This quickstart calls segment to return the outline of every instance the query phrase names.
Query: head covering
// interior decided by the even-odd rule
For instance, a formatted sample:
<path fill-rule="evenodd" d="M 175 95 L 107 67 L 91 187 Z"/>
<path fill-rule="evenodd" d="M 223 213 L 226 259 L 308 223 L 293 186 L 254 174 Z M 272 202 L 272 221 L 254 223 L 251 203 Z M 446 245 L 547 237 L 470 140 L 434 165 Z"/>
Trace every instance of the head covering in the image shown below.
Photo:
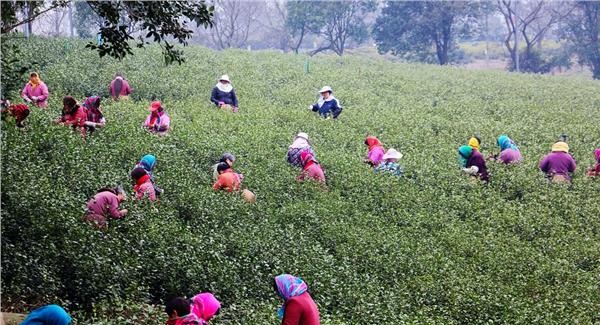
<path fill-rule="evenodd" d="M 24 321 L 19 324 L 24 325 L 65 325 L 70 324 L 72 320 L 68 313 L 61 307 L 57 305 L 51 304 L 53 305 L 47 305 L 36 309 L 30 313 Z"/>
<path fill-rule="evenodd" d="M 226 74 L 222 75 L 219 79 L 219 81 L 227 81 L 228 83 L 231 82 L 228 75 Z"/>
<path fill-rule="evenodd" d="M 39 74 L 36 72 L 32 72 L 30 75 L 30 79 L 29 84 L 30 84 L 32 89 L 35 89 L 41 82 L 40 77 L 39 79 Z"/>
<path fill-rule="evenodd" d="M 391 148 L 384 154 L 385 155 L 381 158 L 385 160 L 390 159 L 400 159 L 404 156 L 402 154 L 393 148 Z"/>
<path fill-rule="evenodd" d="M 458 151 L 459 155 L 459 160 L 460 164 L 462 167 L 466 167 L 467 163 L 467 161 L 471 156 L 473 152 L 473 148 L 467 145 L 462 145 L 464 146 L 459 147 Z"/>
<path fill-rule="evenodd" d="M 498 137 L 497 142 L 501 150 L 502 151 L 508 149 L 518 150 L 518 148 L 512 140 L 506 135 L 502 135 Z"/>
<path fill-rule="evenodd" d="M 471 137 L 468 142 L 468 146 L 469 146 L 476 150 L 479 150 L 480 146 L 480 140 L 476 137 Z"/>
<path fill-rule="evenodd" d="M 329 86 L 326 86 L 322 87 L 319 91 L 320 94 L 326 92 L 328 92 L 332 93 L 333 92 L 331 87 Z"/>
<path fill-rule="evenodd" d="M 560 141 L 553 144 L 552 149 L 553 152 L 563 152 L 568 153 L 569 151 L 569 147 L 567 143 L 563 142 Z"/>
<path fill-rule="evenodd" d="M 153 112 L 157 111 L 161 109 L 162 105 L 160 101 L 153 101 L 150 106 L 150 111 Z"/>
<path fill-rule="evenodd" d="M 234 155 L 228 152 L 227 152 L 223 154 L 220 160 L 220 162 L 226 162 L 226 160 L 231 160 L 229 161 L 234 162 L 236 159 Z"/>
<path fill-rule="evenodd" d="M 131 175 L 132 179 L 136 180 L 136 181 L 146 175 L 147 175 L 147 173 L 145 169 L 141 167 L 137 167 L 132 170 Z"/>
<path fill-rule="evenodd" d="M 147 171 L 152 171 L 154 168 L 156 164 L 156 158 L 154 155 L 148 154 L 144 156 L 143 156 L 140 161 L 140 165 Z"/>
<path fill-rule="evenodd" d="M 297 277 L 293 276 L 289 274 L 283 274 L 275 277 L 275 283 L 277 291 L 280 297 L 284 300 L 284 304 L 278 309 L 278 317 L 283 318 L 285 310 L 285 302 L 289 299 L 293 297 L 298 296 L 302 294 L 308 290 L 307 286 L 305 282 L 301 279 Z"/>
<path fill-rule="evenodd" d="M 308 141 L 309 139 L 309 138 L 308 134 L 303 132 L 299 132 L 296 136 L 296 138 L 303 138 Z"/>
<path fill-rule="evenodd" d="M 596 149 L 595 149 L 594 153 L 596 161 L 599 163 L 600 161 L 600 149 L 598 148 Z"/>
<path fill-rule="evenodd" d="M 97 96 L 91 96 L 87 98 L 86 98 L 84 102 L 83 106 L 87 108 L 87 109 L 91 109 L 98 110 L 100 106 L 101 100 L 101 98 Z"/>
<path fill-rule="evenodd" d="M 206 292 L 208 293 L 201 293 L 194 296 L 191 300 L 191 313 L 195 314 L 199 318 L 200 318 L 206 322 L 213 318 L 218 311 L 221 307 L 220 303 L 212 293 Z"/>
<path fill-rule="evenodd" d="M 305 150 L 300 153 L 300 159 L 301 163 L 303 166 L 306 165 L 307 162 L 311 160 L 317 163 L 317 161 L 314 157 L 312 153 L 308 150 Z"/>
<path fill-rule="evenodd" d="M 289 148 L 299 148 L 308 147 L 310 146 L 308 134 L 303 132 L 299 132 L 296 136 L 292 144 Z"/>
<path fill-rule="evenodd" d="M 216 85 L 217 88 L 221 91 L 227 93 L 231 92 L 233 89 L 233 85 L 232 87 L 231 82 L 228 75 L 226 74 L 225 74 L 221 76 Z M 227 84 L 222 84 L 221 81 L 227 81 Z"/>
<path fill-rule="evenodd" d="M 368 136 L 365 141 L 365 144 L 368 145 L 369 150 L 371 150 L 375 147 L 380 146 L 382 146 L 382 144 L 379 139 L 373 136 Z"/>

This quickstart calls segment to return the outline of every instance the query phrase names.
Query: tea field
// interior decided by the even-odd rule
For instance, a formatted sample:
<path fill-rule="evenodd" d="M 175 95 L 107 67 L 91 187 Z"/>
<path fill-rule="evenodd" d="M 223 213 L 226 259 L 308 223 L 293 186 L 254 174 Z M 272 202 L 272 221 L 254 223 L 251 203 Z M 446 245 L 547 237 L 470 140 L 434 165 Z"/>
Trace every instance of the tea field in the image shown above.
<path fill-rule="evenodd" d="M 280 304 L 270 282 L 276 274 L 291 273 L 304 278 L 321 311 L 322 324 L 599 324 L 599 180 L 584 177 L 586 168 L 594 163 L 593 150 L 599 146 L 599 82 L 572 78 L 462 70 L 458 68 L 396 63 L 353 56 L 338 57 L 323 55 L 309 59 L 301 55 L 233 50 L 218 52 L 199 47 L 185 47 L 186 64 L 165 67 L 158 47 L 143 48 L 121 62 L 99 57 L 79 43 L 60 39 L 23 41 L 24 60 L 34 64 L 51 91 L 49 110 L 32 109 L 27 132 L 17 130 L 12 119 L 2 123 L 1 255 L 2 310 L 22 312 L 39 303 L 61 303 L 80 324 L 162 324 L 165 319 L 161 304 L 174 294 L 189 296 L 201 290 L 212 290 L 224 307 L 211 324 L 278 324 L 276 311 Z M 98 231 L 81 221 L 87 200 L 104 184 L 123 184 L 132 197 L 129 171 L 146 152 L 157 155 L 156 183 L 165 190 L 158 204 L 129 200 L 122 205 L 130 211 L 124 220 L 111 220 L 107 232 Z M 83 141 L 78 134 L 50 122 L 60 114 L 63 95 L 74 95 L 81 101 L 87 93 L 108 97 L 107 86 L 116 71 L 123 71 L 135 91 L 130 101 L 102 101 L 108 125 Z M 488 185 L 478 184 L 460 172 L 455 150 L 475 133 L 482 138 L 484 156 L 497 152 L 496 137 L 505 132 L 516 141 L 525 159 L 519 166 L 488 165 L 493 177 Z M 298 131 L 308 132 L 328 180 L 327 192 L 312 183 L 296 183 L 297 171 L 286 164 L 286 149 Z M 579 165 L 571 187 L 547 185 L 536 165 L 562 132 L 569 135 L 570 150 Z M 244 185 L 258 195 L 256 204 L 246 204 L 239 196 L 212 192 L 212 166 L 225 150 L 237 155 L 235 168 L 245 175 Z M 377 135 L 388 146 L 403 152 L 404 178 L 375 174 L 361 162 L 367 151 L 363 141 L 367 133 Z M 241 102 L 238 114 L 219 111 L 208 101 L 211 89 L 223 73 L 229 74 Z M 160 139 L 140 129 L 151 99 L 161 99 L 172 119 L 172 132 Z M 345 108 L 338 120 L 323 120 L 307 109 L 323 85 L 330 85 Z"/>

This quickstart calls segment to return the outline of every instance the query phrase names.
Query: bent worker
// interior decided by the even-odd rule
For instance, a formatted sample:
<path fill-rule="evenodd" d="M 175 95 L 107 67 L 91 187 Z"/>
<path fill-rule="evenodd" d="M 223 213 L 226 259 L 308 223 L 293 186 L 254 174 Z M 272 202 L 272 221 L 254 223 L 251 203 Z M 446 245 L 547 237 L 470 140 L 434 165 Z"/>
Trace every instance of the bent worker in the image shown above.
<path fill-rule="evenodd" d="M 123 218 L 127 214 L 128 210 L 126 209 L 119 209 L 119 204 L 127 199 L 125 192 L 121 186 L 111 188 L 107 187 L 101 188 L 87 204 L 87 209 L 85 219 L 89 222 L 93 222 L 98 229 L 107 229 L 107 217 L 111 217 L 117 219 Z"/>
<path fill-rule="evenodd" d="M 55 304 L 52 304 L 40 307 L 32 311 L 19 325 L 69 325 L 72 320 L 71 316 L 61 307 Z"/>
<path fill-rule="evenodd" d="M 217 170 L 219 174 L 217 181 L 213 184 L 212 188 L 216 191 L 223 189 L 228 192 L 239 191 L 243 175 L 235 173 L 233 169 L 225 162 L 220 162 L 217 167 Z"/>
<path fill-rule="evenodd" d="M 382 156 L 383 162 L 375 168 L 374 172 L 386 172 L 396 176 L 402 176 L 404 171 L 398 162 L 403 156 L 402 154 L 393 148 L 391 148 Z"/>
<path fill-rule="evenodd" d="M 497 143 L 501 151 L 497 159 L 497 161 L 507 164 L 517 163 L 521 161 L 522 157 L 519 149 L 512 139 L 511 139 L 506 135 L 502 135 L 497 138 Z"/>
<path fill-rule="evenodd" d="M 106 124 L 106 120 L 103 115 L 101 108 L 101 98 L 97 96 L 90 96 L 84 100 L 83 106 L 86 112 L 87 116 L 86 120 L 85 125 L 90 132 L 93 132 L 97 128 L 103 128 Z"/>
<path fill-rule="evenodd" d="M 587 171 L 587 176 L 591 177 L 595 177 L 600 175 L 600 150 L 598 147 L 594 152 L 596 163 L 595 165 L 588 168 Z"/>
<path fill-rule="evenodd" d="M 84 108 L 80 106 L 74 98 L 70 96 L 65 96 L 63 99 L 63 108 L 61 117 L 54 122 L 63 125 L 70 125 L 75 130 L 80 130 L 81 135 L 85 137 L 86 132 L 85 127 L 85 123 L 87 120 L 87 115 Z"/>
<path fill-rule="evenodd" d="M 315 157 L 315 153 L 312 148 L 310 143 L 308 134 L 303 132 L 299 132 L 294 139 L 293 143 L 289 147 L 287 154 L 287 160 L 290 165 L 297 167 L 303 167 L 302 163 L 300 159 L 300 154 L 305 151 L 307 151 Z"/>
<path fill-rule="evenodd" d="M 461 166 L 463 171 L 473 176 L 478 176 L 482 181 L 487 182 L 489 181 L 489 176 L 485 162 L 485 161 L 482 155 L 479 151 L 474 149 L 468 145 L 463 145 L 458 150 L 460 166 Z"/>
<path fill-rule="evenodd" d="M 274 288 L 280 298 L 284 301 L 283 305 L 279 308 L 277 313 L 282 325 L 320 325 L 320 318 L 318 308 L 308 291 L 307 284 L 300 278 L 287 274 L 283 274 L 275 277 L 273 283 Z"/>
<path fill-rule="evenodd" d="M 367 136 L 367 137 L 364 143 L 368 146 L 368 153 L 366 158 L 364 161 L 373 167 L 377 167 L 382 161 L 384 154 L 384 148 L 382 144 L 378 138 L 373 136 Z"/>
<path fill-rule="evenodd" d="M 135 183 L 134 187 L 135 197 L 136 199 L 140 200 L 146 197 L 151 201 L 156 201 L 157 199 L 155 190 L 152 182 L 150 179 L 150 177 L 144 168 L 140 167 L 137 167 L 132 170 L 131 175 L 132 179 Z"/>
<path fill-rule="evenodd" d="M 547 179 L 554 183 L 571 183 L 571 174 L 576 170 L 576 163 L 572 156 L 569 153 L 569 147 L 567 143 L 562 141 L 560 141 L 553 144 L 551 149 L 551 153 L 547 154 L 540 162 L 539 167 L 542 172 L 544 172 Z"/>
<path fill-rule="evenodd" d="M 307 151 L 303 151 L 300 155 L 301 164 L 304 166 L 300 174 L 297 178 L 297 181 L 303 181 L 308 178 L 308 179 L 312 179 L 317 181 L 323 184 L 326 182 L 325 176 L 322 168 L 318 161 L 314 157 L 311 153 Z"/>
<path fill-rule="evenodd" d="M 132 90 L 127 80 L 125 80 L 121 72 L 117 72 L 114 79 L 111 82 L 109 86 L 109 93 L 113 100 L 123 99 L 127 99 L 132 92 Z"/>

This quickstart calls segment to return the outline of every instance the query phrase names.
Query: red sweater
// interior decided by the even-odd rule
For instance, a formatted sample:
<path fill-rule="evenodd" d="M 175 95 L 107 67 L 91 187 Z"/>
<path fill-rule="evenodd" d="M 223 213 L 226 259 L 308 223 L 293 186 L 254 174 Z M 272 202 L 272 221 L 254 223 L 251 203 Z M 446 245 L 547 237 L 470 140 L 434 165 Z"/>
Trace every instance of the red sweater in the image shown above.
<path fill-rule="evenodd" d="M 281 325 L 320 325 L 319 312 L 317 306 L 308 292 L 306 292 L 298 296 L 293 297 L 287 300 L 285 304 L 285 310 L 283 319 Z"/>

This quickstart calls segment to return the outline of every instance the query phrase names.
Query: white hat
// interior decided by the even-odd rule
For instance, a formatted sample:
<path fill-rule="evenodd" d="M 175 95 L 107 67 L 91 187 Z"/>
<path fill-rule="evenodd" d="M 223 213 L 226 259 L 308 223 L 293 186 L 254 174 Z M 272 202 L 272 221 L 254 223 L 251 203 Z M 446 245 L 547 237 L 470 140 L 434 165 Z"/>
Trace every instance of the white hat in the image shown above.
<path fill-rule="evenodd" d="M 221 76 L 219 80 L 220 81 L 224 81 L 231 82 L 228 75 L 226 74 L 225 74 Z"/>
<path fill-rule="evenodd" d="M 298 138 L 301 137 L 299 138 L 303 138 L 308 141 L 309 141 L 309 137 L 307 133 L 301 132 L 299 132 L 296 137 Z"/>
<path fill-rule="evenodd" d="M 330 86 L 325 86 L 318 92 L 321 93 L 326 92 L 330 91 L 328 92 L 333 92 Z"/>
<path fill-rule="evenodd" d="M 404 156 L 401 153 L 396 150 L 392 148 L 391 148 L 383 155 L 383 158 L 384 160 L 389 159 L 400 159 Z"/>

